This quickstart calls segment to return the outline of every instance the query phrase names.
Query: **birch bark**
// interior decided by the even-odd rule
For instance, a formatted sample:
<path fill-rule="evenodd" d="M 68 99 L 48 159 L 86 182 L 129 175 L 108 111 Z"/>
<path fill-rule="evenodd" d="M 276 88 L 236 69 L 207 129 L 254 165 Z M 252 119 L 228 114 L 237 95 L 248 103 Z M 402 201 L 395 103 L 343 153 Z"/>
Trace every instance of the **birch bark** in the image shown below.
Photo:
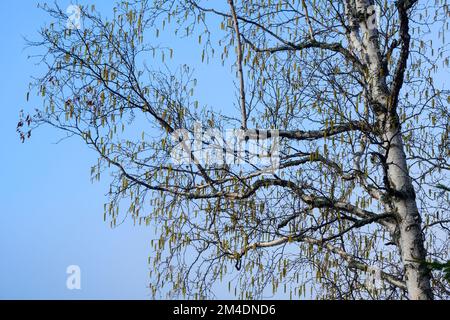
<path fill-rule="evenodd" d="M 386 210 L 394 210 L 397 215 L 397 245 L 400 252 L 405 274 L 405 279 L 409 298 L 415 300 L 433 299 L 430 283 L 430 274 L 423 262 L 427 259 L 421 225 L 421 218 L 416 201 L 416 194 L 409 173 L 400 125 L 398 119 L 397 110 L 393 109 L 389 104 L 392 99 L 386 80 L 387 71 L 383 61 L 379 43 L 377 26 L 369 25 L 368 16 L 372 9 L 373 1 L 365 0 L 346 0 L 346 10 L 351 30 L 349 41 L 355 53 L 367 67 L 368 73 L 367 77 L 370 102 L 377 119 L 379 134 L 384 142 L 381 151 L 385 156 L 385 161 L 389 198 L 386 202 Z"/>
<path fill-rule="evenodd" d="M 389 182 L 394 192 L 391 201 L 398 216 L 398 228 L 399 234 L 398 245 L 405 272 L 405 279 L 409 298 L 415 300 L 427 300 L 433 298 L 430 283 L 430 276 L 426 266 L 422 262 L 426 260 L 426 253 L 421 225 L 421 217 L 416 202 L 416 194 L 410 177 L 400 130 L 395 127 L 387 131 L 385 138 L 385 146 L 388 150 L 386 159 L 388 176 Z"/>

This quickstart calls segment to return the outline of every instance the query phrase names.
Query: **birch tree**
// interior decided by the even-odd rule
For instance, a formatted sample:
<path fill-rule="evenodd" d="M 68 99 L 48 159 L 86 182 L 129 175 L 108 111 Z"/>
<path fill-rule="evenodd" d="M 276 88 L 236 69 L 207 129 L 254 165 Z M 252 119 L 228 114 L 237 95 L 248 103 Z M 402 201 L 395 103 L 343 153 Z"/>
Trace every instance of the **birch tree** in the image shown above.
<path fill-rule="evenodd" d="M 17 130 L 25 141 L 38 126 L 50 125 L 82 141 L 99 156 L 91 171 L 94 180 L 105 174 L 112 175 L 104 217 L 113 227 L 125 218 L 156 229 L 149 261 L 152 271 L 150 289 L 154 297 L 211 298 L 222 285 L 238 298 L 255 299 L 276 295 L 294 298 L 361 299 L 448 299 L 450 287 L 442 274 L 427 267 L 431 261 L 449 261 L 449 193 L 438 186 L 449 185 L 450 154 L 449 89 L 443 79 L 448 76 L 448 42 L 449 10 L 447 1 L 299 0 L 165 0 L 118 2 L 111 15 L 103 16 L 92 6 L 80 8 L 81 28 L 68 28 L 65 8 L 44 5 L 51 22 L 42 28 L 38 39 L 28 41 L 46 70 L 29 88 L 40 96 L 44 105 L 33 112 L 23 111 Z M 193 135 L 199 122 L 204 130 L 242 129 L 250 141 L 257 130 L 276 130 L 279 137 L 279 170 L 269 173 L 256 164 L 200 163 L 190 151 L 191 164 L 173 164 L 171 153 L 181 140 L 172 138 L 179 130 Z M 202 62 L 221 61 L 225 68 L 231 64 L 237 90 L 225 112 L 205 105 L 196 94 L 195 66 L 164 67 L 174 54 L 169 42 L 162 47 L 154 38 L 163 34 L 175 40 L 186 36 L 199 44 Z M 203 138 L 202 144 L 211 144 L 214 138 Z"/>

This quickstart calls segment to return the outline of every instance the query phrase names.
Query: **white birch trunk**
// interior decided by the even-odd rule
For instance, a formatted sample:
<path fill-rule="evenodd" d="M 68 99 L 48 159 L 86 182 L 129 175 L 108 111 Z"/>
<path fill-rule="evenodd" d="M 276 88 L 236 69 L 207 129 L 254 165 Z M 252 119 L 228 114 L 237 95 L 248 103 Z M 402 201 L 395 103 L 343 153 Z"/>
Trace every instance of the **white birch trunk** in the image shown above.
<path fill-rule="evenodd" d="M 392 201 L 394 208 L 397 212 L 399 220 L 398 224 L 399 232 L 398 246 L 401 253 L 401 257 L 404 267 L 405 277 L 409 298 L 415 300 L 423 300 L 432 299 L 432 294 L 430 284 L 430 276 L 429 272 L 422 262 L 426 260 L 426 253 L 421 225 L 421 217 L 417 207 L 415 193 L 409 173 L 402 138 L 398 128 L 391 128 L 386 134 L 386 142 L 385 147 L 388 147 L 388 153 L 386 159 L 388 167 L 388 179 L 396 194 Z"/>
<path fill-rule="evenodd" d="M 369 94 L 378 105 L 374 110 L 377 116 L 384 142 L 384 150 L 388 150 L 386 157 L 387 169 L 387 177 L 393 192 L 389 203 L 398 214 L 398 230 L 399 234 L 398 245 L 405 272 L 405 279 L 409 298 L 415 300 L 433 299 L 430 284 L 430 273 L 423 264 L 426 258 L 426 253 L 421 225 L 421 218 L 417 207 L 415 191 L 409 173 L 399 124 L 394 114 L 389 115 L 388 104 L 390 91 L 387 87 L 385 74 L 379 73 L 384 70 L 378 40 L 378 29 L 367 25 L 366 20 L 358 21 L 357 17 L 351 16 L 351 8 L 364 15 L 368 13 L 372 1 L 364 0 L 346 1 L 346 13 L 350 18 L 349 24 L 352 28 L 349 40 L 354 51 L 368 67 L 370 83 Z"/>

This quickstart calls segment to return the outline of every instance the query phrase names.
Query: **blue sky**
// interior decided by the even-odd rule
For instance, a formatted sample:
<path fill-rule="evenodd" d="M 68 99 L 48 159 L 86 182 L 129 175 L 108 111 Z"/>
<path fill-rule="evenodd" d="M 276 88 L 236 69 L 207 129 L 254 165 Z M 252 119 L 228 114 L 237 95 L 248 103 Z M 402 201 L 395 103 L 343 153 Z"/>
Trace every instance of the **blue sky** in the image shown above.
<path fill-rule="evenodd" d="M 147 287 L 149 281 L 147 260 L 150 253 L 150 244 L 153 228 L 137 227 L 128 222 L 113 230 L 103 220 L 103 205 L 108 188 L 107 179 L 99 183 L 90 183 L 90 166 L 96 163 L 96 155 L 75 138 L 57 143 L 62 136 L 60 132 L 48 127 L 37 130 L 29 141 L 22 145 L 15 130 L 20 109 L 31 110 L 41 105 L 39 99 L 31 97 L 26 103 L 26 94 L 31 75 L 38 75 L 42 68 L 26 57 L 33 52 L 26 49 L 23 37 L 36 38 L 38 28 L 49 21 L 45 13 L 36 7 L 36 1 L 0 1 L 0 12 L 2 48 L 0 52 L 0 105 L 3 111 L 0 120 L 0 135 L 4 144 L 0 150 L 0 299 L 145 299 L 150 297 Z M 204 102 L 225 102 L 234 96 L 233 79 L 229 69 L 199 64 L 201 58 L 190 39 L 177 41 L 175 45 L 182 49 L 174 58 L 182 62 L 200 65 L 196 73 L 200 78 L 208 76 L 207 84 L 200 81 L 197 91 Z M 66 285 L 66 268 L 70 265 L 79 265 L 81 269 L 81 290 L 67 290 Z M 108 13 L 112 8 L 112 1 L 95 1 L 97 9 Z M 70 1 L 58 1 L 62 8 L 69 6 Z M 216 80 L 218 85 L 211 86 Z"/>
<path fill-rule="evenodd" d="M 147 286 L 150 281 L 147 260 L 151 254 L 150 241 L 153 234 L 153 228 L 133 226 L 131 220 L 112 230 L 103 220 L 103 206 L 108 185 L 108 179 L 93 183 L 90 180 L 90 168 L 97 160 L 95 154 L 76 138 L 57 143 L 63 135 L 53 128 L 44 127 L 34 132 L 31 139 L 22 145 L 16 131 L 20 109 L 31 110 L 41 106 L 40 99 L 33 97 L 26 103 L 26 94 L 31 75 L 39 75 L 42 67 L 26 57 L 33 52 L 26 49 L 23 37 L 36 38 L 38 28 L 49 21 L 44 12 L 37 8 L 35 0 L 17 1 L 5 0 L 0 2 L 0 38 L 2 42 L 0 54 L 0 106 L 2 113 L 0 119 L 0 134 L 3 144 L 0 148 L 0 299 L 149 299 L 150 295 Z M 201 64 L 201 51 L 194 38 L 169 42 L 174 49 L 174 64 L 183 63 L 195 66 L 195 77 L 199 79 L 196 91 L 200 104 L 206 103 L 222 111 L 229 111 L 236 99 L 236 91 L 233 84 L 234 72 L 230 72 L 230 66 L 221 67 L 219 62 L 215 64 Z M 81 269 L 81 290 L 67 290 L 66 285 L 66 268 L 70 265 L 78 265 Z M 113 1 L 82 1 L 88 4 L 95 3 L 98 10 L 107 15 L 112 9 Z M 219 298 L 228 298 L 227 290 L 218 285 L 216 293 Z M 163 37 L 153 40 L 161 43 L 175 38 Z M 71 1 L 57 1 L 62 8 L 67 7 Z M 437 77 L 440 86 L 444 77 Z"/>
<path fill-rule="evenodd" d="M 148 298 L 147 282 L 149 283 L 147 261 L 149 253 L 149 230 L 127 224 L 115 229 L 110 229 L 107 223 L 103 222 L 103 206 L 106 182 L 91 184 L 89 170 L 96 156 L 78 141 L 72 139 L 56 144 L 61 135 L 50 128 L 39 129 L 28 143 L 21 144 L 15 131 L 20 109 L 40 105 L 38 100 L 26 101 L 25 96 L 30 78 L 40 68 L 26 57 L 30 52 L 26 50 L 22 36 L 36 36 L 36 30 L 48 19 L 41 10 L 37 9 L 35 1 L 1 1 L 0 8 L 2 49 L 0 53 L 1 87 L 0 102 L 3 112 L 0 122 L 0 134 L 5 145 L 0 149 L 0 176 L 2 182 L 0 188 L 0 298 L 37 299 L 55 298 L 64 299 L 84 298 L 88 299 L 123 298 L 143 299 Z M 66 267 L 73 264 L 79 265 L 81 269 L 81 290 L 67 290 L 66 285 Z"/>
<path fill-rule="evenodd" d="M 1 69 L 0 104 L 4 113 L 0 120 L 0 132 L 4 145 L 0 152 L 1 156 L 0 175 L 2 182 L 0 188 L 0 298 L 35 298 L 39 299 L 54 298 L 70 299 L 81 298 L 124 298 L 143 299 L 148 298 L 147 284 L 149 280 L 147 262 L 149 251 L 150 229 L 142 227 L 134 227 L 129 222 L 113 230 L 103 220 L 103 206 L 106 182 L 91 184 L 89 170 L 96 156 L 80 142 L 73 139 L 56 144 L 60 137 L 58 132 L 49 128 L 40 129 L 26 144 L 21 144 L 15 131 L 20 108 L 29 108 L 34 103 L 38 104 L 37 99 L 25 104 L 25 96 L 30 77 L 39 67 L 27 58 L 28 53 L 22 36 L 34 36 L 47 17 L 36 6 L 34 1 L 2 1 L 0 11 L 2 49 L 0 53 Z M 73 264 L 79 265 L 81 269 L 81 290 L 67 290 L 66 285 L 66 267 Z"/>

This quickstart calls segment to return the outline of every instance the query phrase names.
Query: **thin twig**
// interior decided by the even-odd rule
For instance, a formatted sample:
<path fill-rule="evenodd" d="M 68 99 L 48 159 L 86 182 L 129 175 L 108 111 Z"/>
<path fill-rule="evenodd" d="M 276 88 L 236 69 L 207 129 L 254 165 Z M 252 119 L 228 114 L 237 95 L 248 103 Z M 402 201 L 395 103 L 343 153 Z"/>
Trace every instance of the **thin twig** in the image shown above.
<path fill-rule="evenodd" d="M 308 11 L 308 9 L 306 5 L 305 0 L 302 0 L 302 6 L 304 11 L 306 22 L 308 26 L 311 40 L 315 40 L 313 31 L 309 16 Z"/>
<path fill-rule="evenodd" d="M 242 125 L 242 129 L 247 129 L 247 115 L 246 110 L 245 91 L 245 87 L 243 73 L 243 69 L 242 65 L 243 57 L 241 38 L 238 20 L 233 0 L 227 0 L 230 6 L 234 27 L 236 35 L 237 45 L 237 62 L 238 70 L 240 85 L 240 97 L 241 109 Z"/>

